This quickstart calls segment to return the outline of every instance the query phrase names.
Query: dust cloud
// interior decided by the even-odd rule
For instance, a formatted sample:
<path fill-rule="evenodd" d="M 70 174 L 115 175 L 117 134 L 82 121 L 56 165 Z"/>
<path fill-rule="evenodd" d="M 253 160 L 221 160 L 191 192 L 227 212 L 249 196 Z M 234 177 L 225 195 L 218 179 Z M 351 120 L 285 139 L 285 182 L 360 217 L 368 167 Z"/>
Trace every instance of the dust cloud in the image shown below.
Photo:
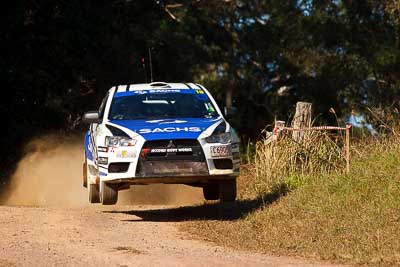
<path fill-rule="evenodd" d="M 82 163 L 84 158 L 83 143 L 83 137 L 66 138 L 53 135 L 49 135 L 34 140 L 27 145 L 25 149 L 25 155 L 18 164 L 17 169 L 11 179 L 10 186 L 3 195 L 1 199 L 1 204 L 10 205 L 49 206 L 64 206 L 69 207 L 90 205 L 88 201 L 88 194 L 86 189 L 82 185 Z M 199 203 L 203 201 L 202 193 L 200 189 L 182 185 L 154 185 L 138 186 L 134 185 L 128 190 L 120 191 L 118 205 L 153 204 L 166 204 L 181 205 Z"/>

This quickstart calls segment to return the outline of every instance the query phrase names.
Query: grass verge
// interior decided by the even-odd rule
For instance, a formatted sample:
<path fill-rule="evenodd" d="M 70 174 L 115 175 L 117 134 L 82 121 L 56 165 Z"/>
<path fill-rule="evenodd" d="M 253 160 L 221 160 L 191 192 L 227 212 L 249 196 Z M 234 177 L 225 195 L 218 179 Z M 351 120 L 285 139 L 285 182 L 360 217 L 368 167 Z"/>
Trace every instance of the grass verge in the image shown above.
<path fill-rule="evenodd" d="M 382 141 L 364 141 L 353 147 L 353 156 L 352 169 L 349 175 L 334 171 L 322 172 L 303 172 L 293 180 L 293 172 L 287 172 L 274 183 L 269 174 L 266 184 L 260 187 L 262 176 L 255 175 L 254 165 L 248 166 L 239 180 L 239 188 L 240 200 L 235 205 L 209 204 L 208 209 L 215 210 L 220 216 L 201 218 L 186 222 L 183 228 L 198 237 L 221 245 L 273 254 L 297 255 L 333 261 L 339 263 L 386 266 L 400 265 L 400 138 L 393 138 Z M 292 186 L 294 180 L 299 182 Z"/>

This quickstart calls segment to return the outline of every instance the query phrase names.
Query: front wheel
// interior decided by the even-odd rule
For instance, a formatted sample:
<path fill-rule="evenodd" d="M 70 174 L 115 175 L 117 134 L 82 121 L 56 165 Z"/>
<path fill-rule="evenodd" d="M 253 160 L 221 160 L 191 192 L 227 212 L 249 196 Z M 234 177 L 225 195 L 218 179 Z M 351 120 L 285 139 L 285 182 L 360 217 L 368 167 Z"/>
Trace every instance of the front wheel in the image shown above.
<path fill-rule="evenodd" d="M 206 201 L 207 200 L 218 200 L 219 198 L 219 184 L 217 183 L 212 183 L 208 184 L 205 184 L 203 187 L 203 195 Z"/>
<path fill-rule="evenodd" d="M 89 184 L 89 189 L 88 187 L 89 193 L 89 202 L 92 203 L 100 203 L 99 190 L 99 185 L 97 184 Z"/>
<path fill-rule="evenodd" d="M 100 187 L 100 199 L 102 204 L 105 205 L 113 205 L 117 203 L 118 197 L 118 184 L 109 183 L 105 182 L 101 182 Z"/>
<path fill-rule="evenodd" d="M 232 202 L 236 200 L 237 190 L 236 179 L 231 179 L 227 180 L 224 180 L 220 181 L 219 186 L 219 197 L 221 202 Z"/>

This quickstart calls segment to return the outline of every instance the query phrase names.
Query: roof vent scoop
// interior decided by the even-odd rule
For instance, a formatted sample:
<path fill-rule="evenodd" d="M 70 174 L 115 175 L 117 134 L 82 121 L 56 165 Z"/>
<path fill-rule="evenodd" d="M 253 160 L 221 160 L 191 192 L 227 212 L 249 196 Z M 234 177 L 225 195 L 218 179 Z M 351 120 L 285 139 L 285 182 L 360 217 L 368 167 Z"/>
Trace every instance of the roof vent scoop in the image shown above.
<path fill-rule="evenodd" d="M 155 82 L 148 84 L 152 87 L 159 87 L 170 88 L 171 86 L 164 82 Z"/>

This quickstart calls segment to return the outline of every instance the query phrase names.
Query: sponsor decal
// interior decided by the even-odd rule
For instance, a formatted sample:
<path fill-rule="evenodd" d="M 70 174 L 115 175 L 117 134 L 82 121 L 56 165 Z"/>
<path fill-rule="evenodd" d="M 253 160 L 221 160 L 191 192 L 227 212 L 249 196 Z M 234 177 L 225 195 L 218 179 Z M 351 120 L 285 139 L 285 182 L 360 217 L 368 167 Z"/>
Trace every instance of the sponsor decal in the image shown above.
<path fill-rule="evenodd" d="M 137 94 L 160 93 L 179 93 L 182 91 L 179 89 L 151 89 L 149 90 L 137 90 L 131 91 L 136 94 Z"/>
<path fill-rule="evenodd" d="M 160 124 L 164 124 L 179 123 L 187 123 L 187 121 L 181 120 L 176 120 L 172 121 L 161 121 Z"/>
<path fill-rule="evenodd" d="M 160 133 L 164 133 L 183 132 L 201 132 L 201 129 L 198 127 L 166 127 L 164 128 L 157 128 L 151 129 L 147 128 L 141 129 L 138 130 L 140 134 Z"/>
<path fill-rule="evenodd" d="M 150 153 L 168 153 L 185 152 L 191 152 L 193 151 L 192 148 L 155 148 L 150 150 Z"/>
<path fill-rule="evenodd" d="M 140 90 L 137 90 L 133 91 L 133 93 L 138 94 L 146 94 L 147 92 L 148 91 Z"/>
<path fill-rule="evenodd" d="M 92 152 L 92 143 L 90 137 L 88 141 L 88 146 L 87 146 L 89 151 Z"/>
<path fill-rule="evenodd" d="M 120 150 L 122 151 L 117 151 L 116 156 L 119 158 L 132 158 L 136 157 L 136 153 L 134 151 Z"/>
<path fill-rule="evenodd" d="M 187 121 L 183 120 L 166 120 L 162 119 L 160 120 L 150 120 L 145 122 L 150 123 L 154 123 L 165 124 L 180 123 L 187 123 Z"/>
<path fill-rule="evenodd" d="M 153 89 L 148 91 L 150 92 L 148 93 L 179 93 L 182 91 L 179 89 Z"/>

